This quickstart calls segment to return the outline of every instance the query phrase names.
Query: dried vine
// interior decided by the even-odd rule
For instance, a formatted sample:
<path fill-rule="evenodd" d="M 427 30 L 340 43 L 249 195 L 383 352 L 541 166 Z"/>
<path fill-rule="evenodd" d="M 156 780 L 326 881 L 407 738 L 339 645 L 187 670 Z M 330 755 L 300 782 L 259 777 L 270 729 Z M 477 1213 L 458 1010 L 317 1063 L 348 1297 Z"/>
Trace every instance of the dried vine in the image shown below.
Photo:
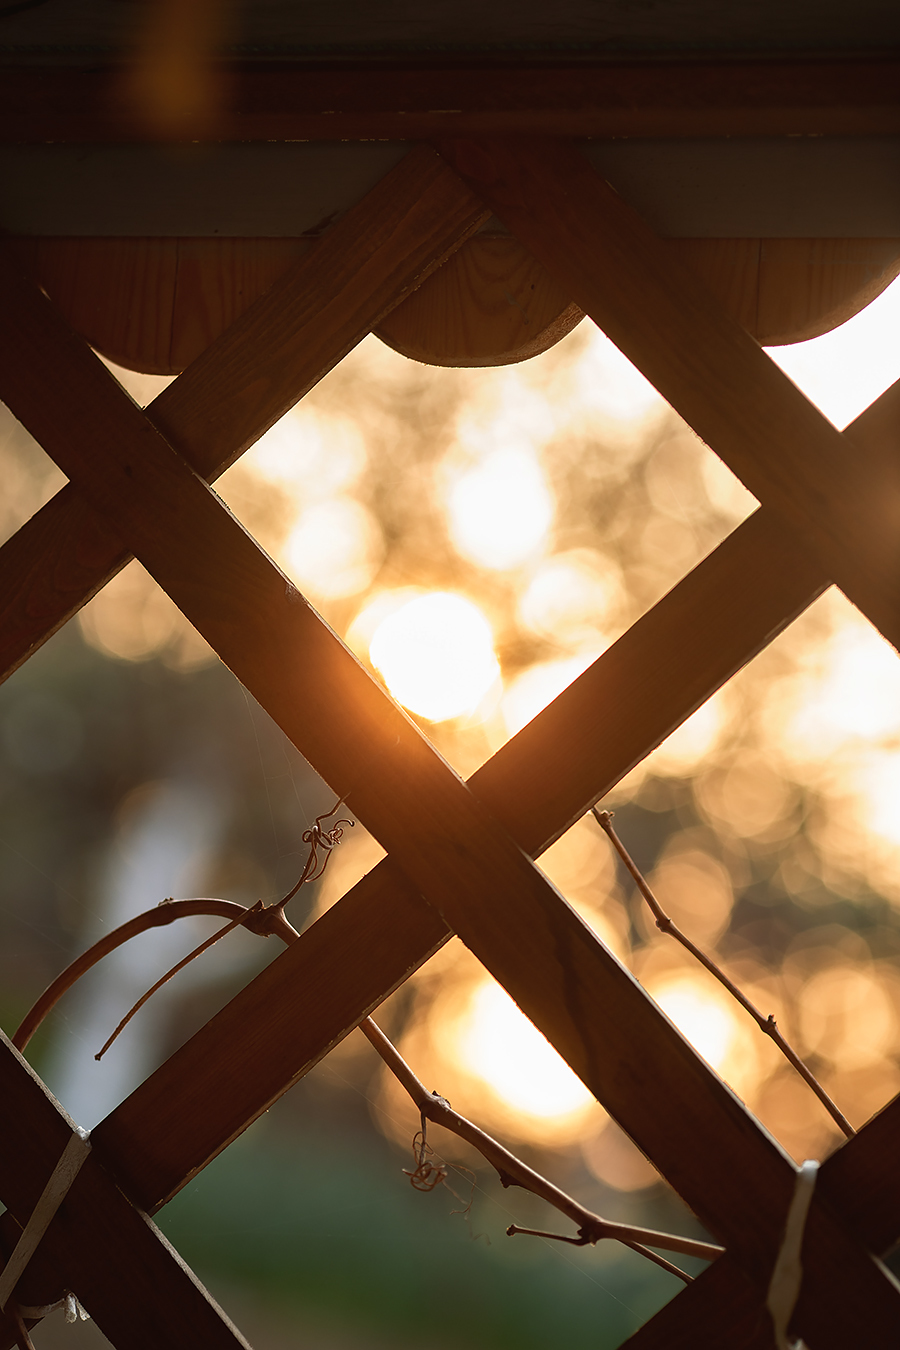
<path fill-rule="evenodd" d="M 648 1248 L 652 1246 L 709 1261 L 722 1254 L 723 1248 L 716 1245 L 607 1220 L 589 1210 L 530 1167 L 468 1119 L 454 1111 L 446 1099 L 427 1090 L 393 1044 L 370 1017 L 360 1023 L 360 1028 L 419 1110 L 423 1119 L 441 1125 L 473 1146 L 497 1172 L 504 1187 L 515 1185 L 531 1192 L 551 1205 L 577 1225 L 578 1233 L 574 1237 L 542 1232 L 537 1235 L 580 1245 L 593 1245 L 604 1238 L 619 1241 L 687 1282 L 691 1277 Z M 511 1225 L 508 1234 L 535 1232 Z"/>
<path fill-rule="evenodd" d="M 812 1090 L 846 1137 L 853 1137 L 856 1132 L 819 1081 L 780 1032 L 773 1014 L 763 1015 L 718 964 L 681 931 L 663 908 L 617 834 L 612 824 L 613 813 L 593 807 L 590 812 L 607 835 L 650 909 L 658 929 L 676 940 L 715 978 L 753 1019 L 761 1031 L 774 1042 L 788 1062 Z"/>
<path fill-rule="evenodd" d="M 579 1245 L 593 1245 L 604 1239 L 619 1241 L 687 1283 L 692 1278 L 650 1247 L 711 1261 L 721 1255 L 724 1248 L 708 1243 L 606 1220 L 580 1204 L 451 1107 L 441 1095 L 428 1092 L 390 1040 L 370 1018 L 364 1018 L 359 1027 L 420 1111 L 422 1128 L 414 1144 L 415 1171 L 407 1172 L 414 1187 L 427 1190 L 446 1182 L 447 1168 L 431 1162 L 431 1151 L 426 1142 L 426 1122 L 438 1124 L 476 1148 L 498 1174 L 504 1187 L 516 1185 L 546 1201 L 578 1227 L 575 1235 L 556 1234 L 509 1225 L 508 1235 L 529 1234 Z M 335 814 L 342 804 L 340 800 L 331 811 L 320 816 L 303 837 L 310 851 L 298 882 L 280 901 L 267 907 L 261 900 L 249 907 L 216 898 L 169 899 L 106 935 L 73 962 L 50 984 L 14 1032 L 13 1043 L 21 1052 L 56 1003 L 75 982 L 105 956 L 141 933 L 188 916 L 207 915 L 227 918 L 226 925 L 181 960 L 150 988 L 126 1015 L 97 1056 L 98 1060 L 141 1006 L 176 973 L 235 928 L 242 927 L 261 936 L 277 936 L 288 946 L 300 936 L 284 915 L 284 907 L 304 883 L 319 879 L 349 820 L 340 819 L 327 830 L 321 823 Z"/>

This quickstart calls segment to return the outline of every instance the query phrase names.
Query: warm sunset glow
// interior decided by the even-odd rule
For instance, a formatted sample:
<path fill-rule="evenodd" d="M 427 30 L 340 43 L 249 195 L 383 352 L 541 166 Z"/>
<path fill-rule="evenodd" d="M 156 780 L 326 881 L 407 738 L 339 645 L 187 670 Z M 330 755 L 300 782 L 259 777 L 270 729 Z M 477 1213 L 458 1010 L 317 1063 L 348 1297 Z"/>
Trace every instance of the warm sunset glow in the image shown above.
<path fill-rule="evenodd" d="M 728 687 L 708 700 L 664 741 L 651 757 L 649 765 L 654 772 L 676 776 L 685 775 L 696 770 L 710 753 L 731 722 Z"/>
<path fill-rule="evenodd" d="M 499 679 L 500 671 L 494 651 L 491 627 L 477 606 L 462 597 L 444 592 L 434 592 L 412 599 L 380 622 L 369 643 L 369 656 L 396 699 L 411 711 L 436 722 L 472 713 Z"/>
<path fill-rule="evenodd" d="M 591 664 L 600 653 L 594 652 L 557 661 L 544 662 L 534 665 L 517 677 L 505 694 L 502 703 L 502 714 L 509 736 L 513 735 L 529 722 Z"/>
<path fill-rule="evenodd" d="M 365 466 L 367 457 L 360 429 L 348 419 L 339 420 L 316 415 L 311 408 L 301 405 L 273 425 L 248 452 L 245 463 L 272 484 L 301 491 L 305 500 L 325 498 L 345 489 L 357 479 Z"/>
<path fill-rule="evenodd" d="M 704 1059 L 720 1073 L 724 1073 L 738 1037 L 737 1017 L 725 995 L 721 998 L 706 989 L 688 975 L 661 983 L 651 991 L 655 1000 Z"/>
<path fill-rule="evenodd" d="M 493 451 L 476 467 L 461 475 L 450 489 L 447 502 L 451 537 L 461 555 L 484 567 L 502 570 L 521 564 L 534 554 L 543 543 L 553 518 L 553 501 L 535 456 L 528 448 L 507 448 Z"/>
<path fill-rule="evenodd" d="M 456 1030 L 455 1053 L 461 1066 L 484 1082 L 496 1096 L 517 1112 L 541 1121 L 551 1121 L 560 1118 L 570 1122 L 595 1106 L 593 1097 L 553 1048 L 520 1010 L 501 986 L 492 981 L 485 981 L 475 988 Z"/>
<path fill-rule="evenodd" d="M 621 598 L 622 584 L 620 570 L 592 549 L 578 549 L 551 557 L 537 569 L 520 601 L 520 612 L 523 623 L 538 635 L 571 645 L 596 644 L 605 619 Z"/>
<path fill-rule="evenodd" d="M 370 337 L 235 465 L 218 486 L 235 511 L 363 660 L 370 659 L 396 699 L 424 719 L 438 749 L 465 775 L 544 708 L 758 504 L 728 467 L 677 418 L 647 381 L 597 328 L 587 321 L 543 358 L 504 368 L 448 372 L 417 366 Z M 637 766 L 609 796 L 627 846 L 671 830 L 660 851 L 648 854 L 649 880 L 676 922 L 705 949 L 727 953 L 736 982 L 795 1032 L 799 1051 L 818 1060 L 841 1107 L 862 1120 L 899 1088 L 900 986 L 893 943 L 900 903 L 900 664 L 896 653 L 834 588 Z M 627 1190 L 653 1185 L 656 1174 L 499 986 L 475 965 L 449 959 L 440 981 L 423 973 L 414 1016 L 401 1035 L 405 1054 L 453 1104 L 501 1137 L 583 1148 L 590 1170 L 606 1184 Z M 589 818 L 570 829 L 539 861 L 552 882 L 708 1061 L 800 1159 L 828 1146 L 828 1118 L 735 1003 L 640 912 L 600 830 Z M 835 424 L 845 425 L 900 374 L 900 282 L 833 334 L 769 353 Z M 88 642 L 122 660 L 172 659 L 179 615 L 135 568 L 103 591 L 79 619 Z M 318 899 L 325 909 L 374 863 L 381 850 L 359 829 L 331 865 Z M 803 913 L 790 934 L 768 941 L 767 900 L 777 915 Z M 886 912 L 874 928 L 857 919 L 874 894 Z M 764 899 L 749 923 L 742 902 L 758 890 Z"/>
<path fill-rule="evenodd" d="M 641 422 L 666 406 L 661 396 L 623 353 L 597 328 L 591 325 L 587 328 L 588 340 L 574 374 L 575 396 L 585 410 L 602 421 L 617 423 L 624 427 L 631 423 Z"/>
<path fill-rule="evenodd" d="M 845 323 L 832 331 L 807 342 L 769 349 L 769 354 L 834 424 L 843 428 L 899 377 L 897 333 L 900 329 L 900 284 L 896 281 L 869 305 Z"/>
<path fill-rule="evenodd" d="M 335 497 L 311 507 L 301 515 L 285 544 L 283 552 L 287 570 L 301 591 L 315 598 L 334 599 L 357 594 L 363 591 L 371 584 L 383 556 L 384 546 L 381 531 L 374 517 L 363 505 L 349 497 Z"/>

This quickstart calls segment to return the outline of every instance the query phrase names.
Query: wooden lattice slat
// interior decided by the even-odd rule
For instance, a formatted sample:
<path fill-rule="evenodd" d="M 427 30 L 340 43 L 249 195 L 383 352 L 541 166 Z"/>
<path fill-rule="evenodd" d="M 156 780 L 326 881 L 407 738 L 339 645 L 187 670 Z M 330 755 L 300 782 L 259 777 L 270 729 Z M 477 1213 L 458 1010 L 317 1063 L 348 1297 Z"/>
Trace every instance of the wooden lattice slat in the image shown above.
<path fill-rule="evenodd" d="M 622 773 L 815 596 L 825 583 L 824 572 L 760 513 L 654 611 L 595 668 L 595 684 L 581 683 L 468 791 L 310 612 L 291 587 L 83 346 L 67 334 L 46 300 L 24 282 L 9 276 L 5 283 L 3 392 L 13 408 L 249 687 L 324 775 L 349 794 L 352 807 L 391 851 L 391 861 L 325 917 L 269 969 L 296 975 L 313 956 L 324 1000 L 307 1047 L 291 1044 L 295 1077 L 352 1024 L 352 1000 L 376 1002 L 445 938 L 449 921 L 695 1208 L 728 1243 L 729 1255 L 661 1318 L 672 1330 L 709 1288 L 711 1305 L 740 1284 L 732 1312 L 746 1320 L 747 1294 L 734 1262 L 764 1286 L 787 1206 L 793 1170 L 787 1160 L 486 813 L 494 810 L 536 852 L 584 809 L 589 766 L 527 822 L 507 804 L 502 782 L 523 752 L 534 774 L 564 773 L 570 761 L 553 765 L 546 737 L 556 720 L 572 741 L 586 688 L 602 699 L 585 713 L 594 736 L 602 742 L 604 683 L 660 658 L 655 642 L 687 596 L 687 612 L 702 622 L 703 590 L 720 598 L 708 611 L 727 641 L 703 643 L 678 668 L 672 691 L 657 710 L 652 677 L 637 684 L 629 733 L 614 744 L 605 772 Z M 845 1346 L 862 1325 L 869 1345 L 893 1345 L 900 1322 L 900 1299 L 893 1284 L 819 1198 L 812 1207 L 805 1253 L 808 1269 L 796 1323 L 816 1346 Z M 728 573 L 720 559 L 761 558 L 783 563 L 746 625 L 730 616 L 720 588 Z M 245 1047 L 260 1046 L 312 990 L 284 980 L 275 1000 L 259 999 L 258 981 L 234 1001 L 254 1014 Z M 166 1067 L 96 1132 L 98 1153 L 134 1175 L 135 1103 L 160 1089 Z M 360 955 L 340 989 L 328 970 L 341 964 L 353 904 L 386 945 L 397 944 L 395 897 L 407 908 L 402 947 L 387 985 L 364 924 L 352 927 Z M 789 402 L 803 399 L 766 372 L 762 390 L 830 447 L 847 443 Z M 575 235 L 610 205 L 589 184 L 585 202 L 572 193 Z M 219 1018 L 199 1034 L 212 1039 L 212 1075 L 234 1072 Z M 59 405 L 45 405 L 36 363 L 51 357 Z M 260 1091 L 281 1092 L 290 1054 L 272 1068 Z M 173 1084 L 200 1043 L 195 1037 L 167 1071 Z M 688 403 L 706 415 L 716 395 L 688 388 Z M 701 339 L 720 321 L 702 305 Z M 212 355 L 200 391 L 222 376 Z M 171 1100 L 198 1089 L 183 1078 Z M 885 404 L 872 413 L 876 433 L 883 424 Z M 541 208 L 532 202 L 528 217 L 541 226 Z M 716 360 L 701 368 L 705 380 L 717 374 Z M 787 445 L 776 417 L 773 444 Z M 649 1346 L 663 1322 L 641 1334 Z M 658 272 L 650 293 L 667 289 Z M 341 717 L 327 724 L 335 700 Z M 866 1132 L 846 1148 L 864 1147 Z"/>
<path fill-rule="evenodd" d="M 820 592 L 822 580 L 761 511 L 743 525 L 470 779 L 471 790 L 530 856 L 537 857 L 596 799 L 604 794 Z M 451 931 L 423 906 L 395 863 L 388 857 L 150 1077 L 97 1130 L 128 1191 L 153 1211 L 309 1068 L 444 941 Z M 232 1071 L 224 1082 L 215 1068 L 226 1046 Z M 263 1009 L 267 1035 L 258 1034 Z"/>
<path fill-rule="evenodd" d="M 48 302 L 30 284 L 5 278 L 6 333 L 3 387 L 8 402 L 99 510 L 118 522 L 138 556 L 320 771 L 333 780 L 354 782 L 348 801 L 441 912 L 691 1203 L 758 1279 L 777 1236 L 790 1190 L 791 1167 L 633 981 L 491 821 L 486 819 L 419 734 L 337 642 L 206 487 L 167 446 L 84 345 L 72 343 Z M 820 1286 L 817 1305 L 827 1308 L 830 1338 L 847 1334 L 847 1317 L 859 1316 L 858 1298 L 887 1331 L 894 1291 L 824 1212 L 814 1207 L 807 1241 L 818 1249 L 820 1271 L 839 1266 L 852 1273 L 851 1295 L 837 1305 Z M 63 400 L 58 407 L 42 402 L 35 364 L 50 359 Z M 677 1132 L 654 1100 L 658 1093 L 681 1104 Z M 351 715 L 328 727 L 329 703 L 336 699 Z M 750 1204 L 740 1204 L 748 1172 L 756 1179 Z M 359 763 L 361 743 L 370 759 Z"/>
<path fill-rule="evenodd" d="M 152 1223 L 123 1196 L 92 1151 L 41 1242 L 42 1256 L 53 1261 L 64 1287 L 77 1290 L 113 1342 L 140 1350 L 158 1350 L 162 1345 L 200 1345 L 215 1350 L 249 1350 L 246 1343 Z M 75 1127 L 27 1064 L 0 1031 L 0 1098 L 3 1108 L 0 1130 L 0 1182 L 7 1207 L 23 1228 Z"/>

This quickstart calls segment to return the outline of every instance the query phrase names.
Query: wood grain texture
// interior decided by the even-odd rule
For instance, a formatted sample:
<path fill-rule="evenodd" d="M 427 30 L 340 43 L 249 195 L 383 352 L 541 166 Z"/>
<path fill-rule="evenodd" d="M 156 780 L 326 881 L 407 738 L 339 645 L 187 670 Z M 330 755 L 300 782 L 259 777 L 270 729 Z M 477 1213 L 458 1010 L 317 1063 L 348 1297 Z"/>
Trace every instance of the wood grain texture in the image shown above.
<path fill-rule="evenodd" d="M 695 271 L 728 314 L 763 345 L 779 345 L 808 340 L 829 331 L 851 318 L 881 293 L 900 272 L 900 239 L 695 239 L 671 239 L 667 247 Z"/>
<path fill-rule="evenodd" d="M 879 1254 L 888 1251 L 900 1238 L 900 1095 L 868 1122 L 855 1138 L 836 1150 L 822 1166 L 819 1185 L 829 1200 L 872 1250 Z"/>
<path fill-rule="evenodd" d="M 14 237 L 6 245 L 49 295 L 72 328 L 104 355 L 127 368 L 155 374 L 180 374 L 308 251 L 320 245 L 309 239 L 90 238 L 70 239 Z M 470 239 L 377 327 L 379 337 L 411 359 L 447 366 L 489 366 L 525 360 L 559 341 L 584 316 L 514 238 L 477 236 Z"/>
<path fill-rule="evenodd" d="M 321 240 L 314 258 L 305 256 L 150 405 L 146 415 L 165 432 L 198 472 L 213 480 L 320 379 L 398 302 L 484 221 L 487 211 L 428 147 L 416 149 Z M 127 563 L 130 554 L 109 524 L 101 522 L 71 488 L 65 488 L 0 548 L 0 679 L 5 679 Z"/>
<path fill-rule="evenodd" d="M 878 296 L 900 274 L 900 239 L 837 240 L 813 239 L 761 240 L 760 249 L 758 306 L 756 324 L 748 330 L 763 344 L 776 345 L 806 340 L 830 331 L 853 316 Z"/>
<path fill-rule="evenodd" d="M 310 609 L 213 494 L 122 392 L 90 349 L 74 340 L 44 295 L 9 269 L 3 279 L 3 322 L 0 338 L 0 391 L 11 408 L 99 510 L 115 517 L 136 554 L 304 754 L 401 865 L 408 878 L 457 932 L 680 1191 L 751 1276 L 766 1278 L 793 1187 L 793 1165 L 520 850 L 434 752 L 424 737 Z M 817 1301 L 807 1318 L 813 1340 L 837 1348 L 862 1324 L 870 1346 L 893 1346 L 900 1327 L 900 1293 L 868 1256 L 847 1237 L 824 1207 L 814 1204 L 807 1231 L 807 1249 Z M 52 363 L 58 399 L 46 400 L 40 366 Z M 339 720 L 328 715 L 337 701 L 344 712 Z M 838 1292 L 833 1275 L 839 1269 L 846 1277 Z"/>
<path fill-rule="evenodd" d="M 578 308 L 518 241 L 508 236 L 474 236 L 374 330 L 392 348 L 413 359 L 438 366 L 473 367 L 511 364 L 536 356 L 558 342 L 584 317 Z"/>
<path fill-rule="evenodd" d="M 74 329 L 104 355 L 127 367 L 152 373 L 168 373 L 178 266 L 177 240 L 133 239 L 125 241 L 90 238 L 65 239 L 12 237 L 4 241 L 6 247 L 52 297 L 57 307 Z"/>
<path fill-rule="evenodd" d="M 248 1350 L 247 1344 L 148 1218 L 124 1197 L 92 1150 L 39 1246 L 43 1264 L 52 1263 L 63 1286 L 74 1291 L 108 1339 L 121 1350 L 157 1350 L 163 1345 L 192 1350 L 198 1345 L 223 1350 Z M 0 1125 L 0 1191 L 8 1212 L 22 1225 L 26 1223 L 73 1130 L 73 1124 L 5 1036 L 0 1031 L 0 1099 L 4 1104 Z"/>
<path fill-rule="evenodd" d="M 602 181 L 575 148 L 556 143 L 476 142 L 446 143 L 444 152 L 500 217 L 756 496 L 780 516 L 840 586 L 895 646 L 900 638 L 900 462 L 871 466 L 859 447 L 849 455 L 846 441 L 635 213 Z"/>
<path fill-rule="evenodd" d="M 418 60 L 349 66 L 277 62 L 223 68 L 228 94 L 215 126 L 198 127 L 197 136 L 223 140 L 431 139 L 443 135 L 645 136 L 649 137 L 897 134 L 900 129 L 900 63 L 895 59 L 674 61 L 659 62 L 584 60 L 573 63 L 543 59 L 514 65 Z M 62 68 L 6 68 L 0 81 L 0 138 L 7 142 L 125 142 L 154 137 L 123 101 L 121 74 L 116 68 L 66 66 Z"/>
<path fill-rule="evenodd" d="M 317 242 L 310 239 L 166 238 L 9 238 L 5 244 L 51 297 L 72 328 L 101 353 L 127 368 L 154 374 L 178 374 L 194 361 Z M 521 243 L 512 236 L 475 235 L 378 325 L 377 335 L 407 357 L 435 365 L 475 367 L 508 364 L 539 354 L 564 337 L 584 315 Z M 900 240 L 672 239 L 668 246 L 699 274 L 730 315 L 762 343 L 777 344 L 805 340 L 839 325 L 875 298 L 900 271 Z"/>
<path fill-rule="evenodd" d="M 181 373 L 194 361 L 314 245 L 308 239 L 211 240 L 183 239 L 178 241 L 178 270 L 174 301 L 171 340 L 168 356 L 168 373 Z"/>
<path fill-rule="evenodd" d="M 304 255 L 311 245 L 307 239 L 86 238 L 22 237 L 9 237 L 4 245 L 48 293 L 68 323 L 98 351 L 124 368 L 161 375 L 181 373 Z"/>

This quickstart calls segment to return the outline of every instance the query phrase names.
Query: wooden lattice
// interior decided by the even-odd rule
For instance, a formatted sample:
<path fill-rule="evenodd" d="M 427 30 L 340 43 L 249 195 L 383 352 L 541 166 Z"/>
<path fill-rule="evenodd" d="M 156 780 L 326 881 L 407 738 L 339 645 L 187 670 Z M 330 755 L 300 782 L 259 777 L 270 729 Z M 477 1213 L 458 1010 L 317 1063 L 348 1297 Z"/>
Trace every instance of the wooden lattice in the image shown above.
<path fill-rule="evenodd" d="M 95 1128 L 92 1151 L 25 1277 L 37 1289 L 74 1288 L 114 1345 L 125 1347 L 244 1345 L 148 1218 L 456 932 L 503 985 L 728 1251 L 628 1342 L 635 1350 L 772 1345 L 764 1297 L 794 1186 L 796 1167 L 531 862 L 834 580 L 896 646 L 900 641 L 900 384 L 838 434 L 667 248 L 566 143 L 456 142 L 416 149 L 143 413 L 32 282 L 1 262 L 0 395 L 71 481 L 0 550 L 0 666 L 8 675 L 135 555 L 390 855 Z M 275 567 L 208 485 L 494 212 L 764 504 L 465 785 Z M 877 1259 L 900 1235 L 899 1098 L 823 1164 L 805 1233 L 803 1288 L 792 1325 L 813 1350 L 896 1346 L 900 1331 L 900 1288 Z M 9 1233 L 25 1224 L 73 1126 L 6 1040 L 1 1057 L 0 1179 Z"/>

